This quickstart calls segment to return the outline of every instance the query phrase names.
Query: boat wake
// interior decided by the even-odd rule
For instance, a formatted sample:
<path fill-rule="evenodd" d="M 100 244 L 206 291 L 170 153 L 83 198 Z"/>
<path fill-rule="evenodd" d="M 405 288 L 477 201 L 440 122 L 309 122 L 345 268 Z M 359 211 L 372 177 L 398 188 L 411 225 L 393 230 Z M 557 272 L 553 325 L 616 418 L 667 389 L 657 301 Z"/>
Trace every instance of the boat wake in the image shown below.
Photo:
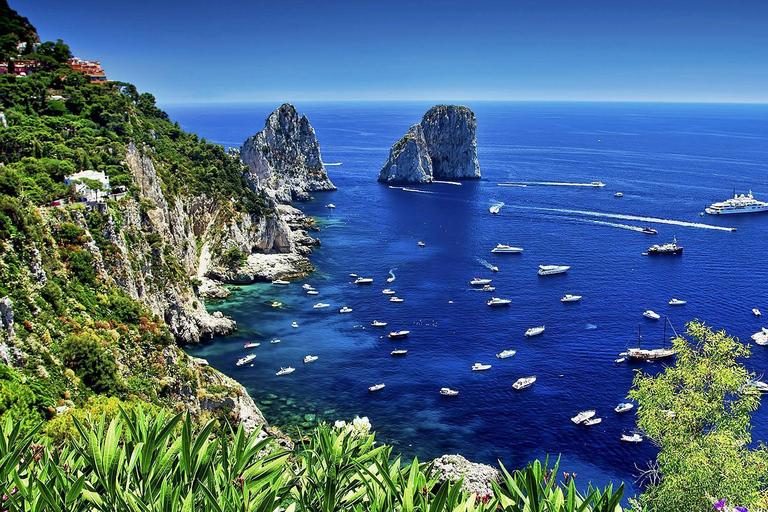
<path fill-rule="evenodd" d="M 460 186 L 463 184 L 459 182 L 446 181 L 443 181 L 433 180 L 433 182 L 431 183 L 443 184 Z"/>
<path fill-rule="evenodd" d="M 416 189 L 409 188 L 405 187 L 402 187 L 401 190 L 409 192 L 413 192 L 427 194 L 435 194 L 435 192 L 427 191 Z"/>
<path fill-rule="evenodd" d="M 499 183 L 496 185 L 500 186 L 511 187 L 527 187 L 527 185 L 525 184 L 505 183 Z"/>
<path fill-rule="evenodd" d="M 597 329 L 597 325 L 588 323 L 585 327 L 586 330 L 595 330 Z"/>
<path fill-rule="evenodd" d="M 477 261 L 483 266 L 489 269 L 493 269 L 494 267 L 494 265 L 493 265 L 484 259 L 480 258 L 477 258 Z"/>
<path fill-rule="evenodd" d="M 499 186 L 526 186 L 530 185 L 543 186 L 564 186 L 581 187 L 585 187 L 596 188 L 605 186 L 601 184 L 599 185 L 595 184 L 600 182 L 585 183 L 569 182 L 541 182 L 531 182 L 509 183 L 500 183 Z"/>
<path fill-rule="evenodd" d="M 333 163 L 323 163 L 323 166 L 339 166 L 343 164 L 343 162 L 337 162 Z"/>
<path fill-rule="evenodd" d="M 395 274 L 394 273 L 395 268 L 391 269 L 390 268 L 389 274 L 391 277 L 387 279 L 387 282 L 393 282 L 396 278 Z"/>

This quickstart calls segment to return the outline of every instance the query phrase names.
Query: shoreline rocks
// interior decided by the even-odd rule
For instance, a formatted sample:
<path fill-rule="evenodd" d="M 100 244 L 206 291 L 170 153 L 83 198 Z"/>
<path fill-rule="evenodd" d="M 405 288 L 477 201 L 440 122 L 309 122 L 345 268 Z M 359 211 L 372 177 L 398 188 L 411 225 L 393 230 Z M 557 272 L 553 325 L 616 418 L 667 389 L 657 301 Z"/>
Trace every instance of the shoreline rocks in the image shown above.
<path fill-rule="evenodd" d="M 501 472 L 493 466 L 471 462 L 461 455 L 456 454 L 454 455 L 445 455 L 433 460 L 434 468 L 439 473 L 438 484 L 447 481 L 456 482 L 463 477 L 463 489 L 480 497 L 493 494 L 493 488 L 491 482 L 501 483 Z"/>

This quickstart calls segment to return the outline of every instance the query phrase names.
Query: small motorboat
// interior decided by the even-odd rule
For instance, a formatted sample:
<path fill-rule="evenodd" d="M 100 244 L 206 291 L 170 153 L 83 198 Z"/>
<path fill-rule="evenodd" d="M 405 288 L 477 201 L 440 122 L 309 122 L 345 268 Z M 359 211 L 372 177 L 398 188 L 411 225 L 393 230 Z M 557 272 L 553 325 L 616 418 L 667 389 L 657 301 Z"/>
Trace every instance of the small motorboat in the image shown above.
<path fill-rule="evenodd" d="M 419 248 L 420 247 L 424 247 L 427 245 L 424 242 L 420 241 L 418 243 Z"/>
<path fill-rule="evenodd" d="M 497 358 L 502 359 L 508 358 L 513 356 L 516 354 L 516 350 L 505 350 L 495 355 Z"/>
<path fill-rule="evenodd" d="M 616 406 L 614 410 L 618 413 L 622 413 L 630 410 L 635 406 L 631 403 L 627 402 L 623 403 L 621 403 Z"/>
<path fill-rule="evenodd" d="M 392 350 L 390 354 L 393 356 L 397 356 L 406 355 L 408 351 L 409 350 L 403 349 L 395 349 L 397 350 Z"/>
<path fill-rule="evenodd" d="M 501 205 L 494 205 L 489 208 L 490 213 L 494 214 L 498 214 L 501 208 Z"/>
<path fill-rule="evenodd" d="M 396 292 L 393 290 L 387 288 L 387 289 L 382 290 L 382 293 L 386 295 L 394 295 Z"/>
<path fill-rule="evenodd" d="M 350 272 L 349 277 L 355 277 L 355 278 L 359 276 L 355 273 L 351 273 Z"/>
<path fill-rule="evenodd" d="M 643 316 L 649 319 L 655 320 L 659 320 L 660 319 L 660 315 L 656 313 L 652 310 L 646 310 L 643 314 Z"/>
<path fill-rule="evenodd" d="M 484 364 L 477 362 L 471 367 L 472 371 L 482 371 L 490 369 L 493 366 L 489 364 Z"/>
<path fill-rule="evenodd" d="M 761 330 L 751 335 L 751 339 L 758 345 L 763 346 L 768 346 L 768 329 L 764 327 Z"/>
<path fill-rule="evenodd" d="M 305 363 L 310 363 L 316 361 L 318 358 L 318 356 L 308 355 L 303 359 L 304 364 Z"/>
<path fill-rule="evenodd" d="M 319 291 L 312 289 L 307 291 L 307 295 L 318 295 L 319 293 Z"/>
<path fill-rule="evenodd" d="M 290 283 L 290 281 L 278 279 L 272 281 L 271 284 L 278 285 L 289 285 Z"/>
<path fill-rule="evenodd" d="M 299 326 L 297 322 L 295 321 L 293 322 L 292 322 L 291 326 L 294 328 L 298 328 Z"/>
<path fill-rule="evenodd" d="M 614 195 L 614 197 L 620 198 L 624 196 L 623 192 L 616 192 Z"/>
<path fill-rule="evenodd" d="M 260 346 L 260 343 L 256 342 L 249 342 L 245 344 L 244 343 L 244 348 L 248 349 L 249 348 L 254 348 Z"/>
<path fill-rule="evenodd" d="M 517 390 L 521 390 L 531 386 L 536 380 L 536 376 L 525 377 L 519 379 L 514 383 L 513 383 L 512 387 Z"/>
<path fill-rule="evenodd" d="M 277 373 L 276 371 L 276 376 L 281 376 L 290 374 L 294 372 L 296 368 L 290 367 L 281 367 L 279 371 Z"/>
<path fill-rule="evenodd" d="M 328 303 L 324 303 L 320 302 L 313 305 L 313 307 L 314 309 L 323 308 L 329 307 L 331 305 Z"/>
<path fill-rule="evenodd" d="M 525 332 L 525 336 L 527 337 L 531 337 L 536 336 L 541 334 L 545 331 L 545 327 L 544 325 L 536 327 L 530 328 Z"/>
<path fill-rule="evenodd" d="M 485 279 L 474 277 L 469 283 L 470 285 L 475 286 L 482 286 L 490 284 L 492 281 L 492 279 Z"/>
<path fill-rule="evenodd" d="M 410 332 L 411 331 L 405 330 L 401 330 L 397 331 L 389 332 L 388 337 L 391 339 L 397 339 L 407 337 Z"/>
<path fill-rule="evenodd" d="M 755 316 L 761 316 L 761 313 L 759 309 L 755 308 L 753 308 L 752 311 Z"/>
<path fill-rule="evenodd" d="M 353 283 L 356 284 L 369 284 L 373 282 L 373 278 L 371 278 L 357 277 Z"/>
<path fill-rule="evenodd" d="M 310 285 L 305 283 L 305 284 L 302 285 L 302 288 L 305 290 L 310 290 L 315 289 Z"/>
<path fill-rule="evenodd" d="M 565 294 L 560 300 L 565 303 L 566 302 L 578 302 L 582 297 L 581 295 L 577 295 Z"/>
<path fill-rule="evenodd" d="M 396 296 L 392 296 L 390 299 L 390 302 L 395 303 L 401 303 L 405 300 Z"/>
<path fill-rule="evenodd" d="M 642 230 L 643 233 L 650 234 L 658 234 L 658 230 L 655 229 L 651 227 L 644 227 Z"/>
<path fill-rule="evenodd" d="M 607 186 L 602 182 L 600 181 L 594 181 L 590 183 L 590 186 L 595 187 L 603 187 Z"/>
<path fill-rule="evenodd" d="M 387 322 L 383 322 L 376 320 L 374 320 L 371 324 L 371 326 L 376 327 L 385 327 L 387 324 Z"/>
<path fill-rule="evenodd" d="M 615 363 L 622 363 L 626 361 L 626 357 L 621 357 L 614 360 Z"/>
<path fill-rule="evenodd" d="M 270 340 L 270 343 L 273 344 L 277 344 L 281 342 L 281 340 L 279 339 L 274 339 Z"/>
<path fill-rule="evenodd" d="M 639 443 L 643 441 L 643 437 L 636 433 L 632 435 L 622 434 L 621 439 L 621 441 L 632 443 Z"/>
<path fill-rule="evenodd" d="M 394 278 L 396 277 L 392 276 L 386 279 L 388 280 L 385 280 L 389 283 L 393 282 L 396 279 Z"/>
<path fill-rule="evenodd" d="M 499 270 L 497 266 L 492 266 L 491 269 L 494 272 L 498 272 Z"/>
<path fill-rule="evenodd" d="M 256 354 L 249 354 L 241 358 L 240 357 L 236 363 L 237 366 L 242 366 L 252 361 L 256 358 Z"/>
<path fill-rule="evenodd" d="M 459 391 L 455 390 L 445 387 L 444 387 L 440 389 L 440 394 L 444 396 L 457 396 L 459 393 Z"/>
<path fill-rule="evenodd" d="M 579 424 L 584 422 L 590 419 L 596 414 L 596 410 L 588 410 L 580 412 L 575 416 L 570 419 L 575 424 Z"/>
<path fill-rule="evenodd" d="M 349 313 L 353 311 L 353 309 L 349 307 L 345 306 L 339 310 L 339 313 Z"/>
<path fill-rule="evenodd" d="M 385 384 L 384 383 L 381 383 L 368 387 L 369 392 L 373 392 L 378 391 L 384 388 L 385 386 Z"/>
<path fill-rule="evenodd" d="M 330 209 L 334 209 L 337 207 L 332 203 L 330 203 L 325 206 L 325 207 Z"/>
<path fill-rule="evenodd" d="M 678 298 L 673 298 L 668 302 L 670 306 L 671 305 L 685 305 L 687 302 L 688 301 L 677 299 Z"/>
<path fill-rule="evenodd" d="M 489 285 L 485 285 L 479 290 L 482 291 L 491 292 L 495 291 L 496 288 L 493 286 Z"/>
<path fill-rule="evenodd" d="M 275 308 L 281 307 L 283 304 L 282 302 L 274 301 L 271 304 L 272 307 Z"/>
<path fill-rule="evenodd" d="M 601 423 L 602 419 L 603 418 L 593 418 L 586 420 L 580 424 L 587 426 L 592 426 Z"/>
<path fill-rule="evenodd" d="M 492 307 L 497 307 L 508 306 L 511 302 L 511 300 L 507 299 L 503 299 L 495 297 L 494 297 L 486 302 L 487 306 Z"/>

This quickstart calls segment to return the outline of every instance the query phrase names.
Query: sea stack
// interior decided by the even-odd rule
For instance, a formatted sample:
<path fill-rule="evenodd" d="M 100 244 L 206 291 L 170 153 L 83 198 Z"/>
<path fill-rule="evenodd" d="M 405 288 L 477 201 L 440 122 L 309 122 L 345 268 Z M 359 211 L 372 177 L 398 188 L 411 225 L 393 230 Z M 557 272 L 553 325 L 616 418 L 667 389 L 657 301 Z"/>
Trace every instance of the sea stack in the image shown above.
<path fill-rule="evenodd" d="M 413 126 L 390 150 L 390 154 L 378 177 L 379 182 L 400 184 L 415 183 L 429 183 L 435 180 L 450 180 L 479 179 L 481 174 L 477 158 L 476 125 L 475 115 L 468 107 L 453 105 L 437 105 L 426 112 L 419 124 Z"/>
<path fill-rule="evenodd" d="M 288 203 L 293 200 L 306 201 L 311 199 L 310 191 L 336 190 L 323 165 L 315 132 L 305 115 L 299 116 L 294 106 L 286 103 L 282 105 L 269 116 L 262 131 L 247 139 L 240 150 L 242 160 L 250 168 L 245 177 L 256 186 L 262 188 L 279 202 Z"/>

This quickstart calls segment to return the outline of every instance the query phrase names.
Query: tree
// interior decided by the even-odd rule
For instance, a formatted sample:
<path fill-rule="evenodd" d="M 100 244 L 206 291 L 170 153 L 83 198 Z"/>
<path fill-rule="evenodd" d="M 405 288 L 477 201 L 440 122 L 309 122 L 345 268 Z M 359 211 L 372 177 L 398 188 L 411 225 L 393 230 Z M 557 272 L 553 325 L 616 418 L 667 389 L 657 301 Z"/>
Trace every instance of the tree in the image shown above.
<path fill-rule="evenodd" d="M 739 360 L 749 358 L 750 348 L 722 331 L 716 332 L 698 321 L 687 324 L 687 337 L 678 337 L 672 341 L 677 352 L 675 365 L 654 376 L 640 372 L 636 375 L 629 397 L 638 402 L 638 427 L 660 447 L 650 482 L 639 502 L 651 511 L 712 510 L 712 499 L 727 498 L 729 504 L 765 509 L 768 503 L 768 452 L 763 445 L 751 450 L 751 413 L 758 408 L 760 401 L 759 393 L 750 383 L 753 376 Z"/>
<path fill-rule="evenodd" d="M 36 53 L 43 56 L 51 57 L 58 63 L 66 63 L 72 56 L 69 46 L 64 43 L 60 38 L 55 43 L 50 41 L 45 42 L 40 44 Z"/>

